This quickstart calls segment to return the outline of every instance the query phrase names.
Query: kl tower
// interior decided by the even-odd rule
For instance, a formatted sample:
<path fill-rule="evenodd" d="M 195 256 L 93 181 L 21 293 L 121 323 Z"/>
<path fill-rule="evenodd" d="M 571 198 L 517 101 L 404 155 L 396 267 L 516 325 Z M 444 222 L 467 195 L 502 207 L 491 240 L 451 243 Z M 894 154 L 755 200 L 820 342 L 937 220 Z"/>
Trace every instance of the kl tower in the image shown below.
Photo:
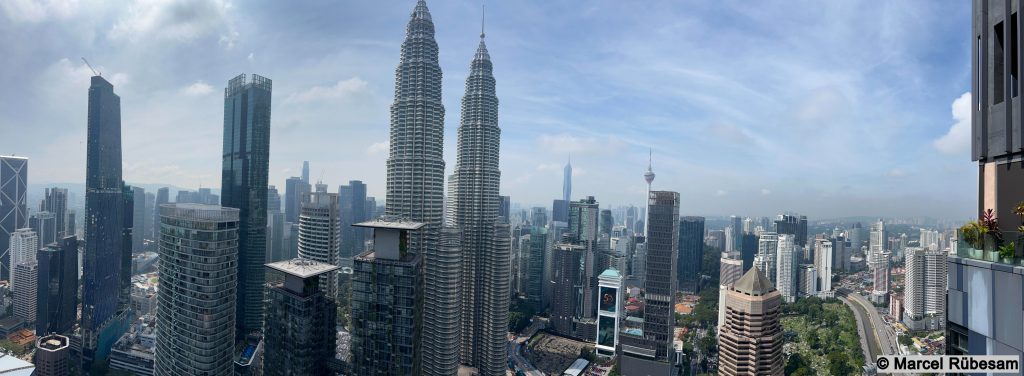
<path fill-rule="evenodd" d="M 648 170 L 644 174 L 644 178 L 648 186 L 647 196 L 644 201 L 647 201 L 650 199 L 651 185 L 656 175 L 652 170 L 652 150 L 649 150 L 649 163 Z M 645 219 L 644 224 L 644 234 L 645 238 L 647 238 L 649 225 L 647 219 Z"/>

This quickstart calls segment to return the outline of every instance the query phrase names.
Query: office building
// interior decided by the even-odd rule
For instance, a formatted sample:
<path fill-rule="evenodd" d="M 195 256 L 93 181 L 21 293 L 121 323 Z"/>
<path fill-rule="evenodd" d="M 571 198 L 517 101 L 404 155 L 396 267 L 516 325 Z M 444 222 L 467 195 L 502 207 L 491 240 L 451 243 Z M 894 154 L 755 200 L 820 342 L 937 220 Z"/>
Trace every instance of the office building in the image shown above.
<path fill-rule="evenodd" d="M 567 162 L 563 169 L 563 186 L 562 201 L 567 202 L 571 202 L 572 184 L 572 174 L 571 157 Z"/>
<path fill-rule="evenodd" d="M 284 221 L 285 214 L 279 211 L 268 212 L 268 248 L 267 259 L 271 262 L 281 261 L 288 258 L 289 242 L 288 234 L 290 231 L 291 225 Z M 297 253 L 297 244 L 295 252 Z"/>
<path fill-rule="evenodd" d="M 248 81 L 245 74 L 230 79 L 224 95 L 224 141 L 221 189 L 221 200 L 224 207 L 238 209 L 238 264 L 236 299 L 236 336 L 242 338 L 253 332 L 262 330 L 265 273 L 267 213 L 267 197 L 271 124 L 271 110 L 272 80 L 255 74 Z"/>
<path fill-rule="evenodd" d="M 300 206 L 298 249 L 299 258 L 312 260 L 334 266 L 338 265 L 338 250 L 340 246 L 341 229 L 337 194 L 322 192 L 307 193 Z M 338 284 L 337 273 L 319 273 L 321 281 L 319 285 L 326 295 L 333 300 L 337 299 L 337 292 Z"/>
<path fill-rule="evenodd" d="M 527 238 L 526 253 L 523 255 L 524 259 L 523 265 L 525 265 L 521 273 L 521 289 L 525 296 L 526 301 L 535 307 L 538 311 L 542 311 L 543 307 L 543 291 L 545 283 L 544 266 L 545 268 L 545 258 L 548 248 L 548 230 L 543 227 L 535 227 L 530 228 L 530 234 L 524 237 Z"/>
<path fill-rule="evenodd" d="M 545 208 L 541 207 L 533 207 L 531 210 L 531 214 L 530 221 L 531 225 L 535 227 L 545 227 L 548 223 L 548 218 L 547 213 Z"/>
<path fill-rule="evenodd" d="M 744 272 L 753 266 L 753 261 L 759 250 L 759 234 L 766 231 L 758 231 L 757 233 L 745 234 L 742 235 L 742 246 L 740 250 L 740 257 L 743 261 L 743 270 Z"/>
<path fill-rule="evenodd" d="M 508 200 L 499 196 L 500 177 L 499 158 L 501 132 L 498 116 L 498 106 L 492 62 L 481 30 L 480 41 L 470 65 L 470 73 L 467 78 L 461 109 L 461 121 L 458 131 L 457 160 L 454 173 L 458 174 L 456 224 L 463 231 L 462 308 L 462 363 L 479 370 L 482 375 L 503 375 L 506 369 L 510 282 L 510 231 L 508 223 Z"/>
<path fill-rule="evenodd" d="M 679 256 L 677 260 L 678 282 L 679 290 L 688 293 L 697 294 L 700 290 L 700 279 L 704 248 L 703 236 L 704 232 L 704 217 L 686 216 L 680 219 L 679 227 Z"/>
<path fill-rule="evenodd" d="M 733 287 L 731 286 L 740 279 L 744 273 L 743 260 L 737 257 L 735 253 L 729 254 L 723 252 L 720 261 L 720 275 L 718 307 L 725 307 L 725 300 L 726 292 Z M 725 317 L 726 309 L 718 309 L 718 331 L 715 333 L 720 333 L 722 326 L 725 322 Z"/>
<path fill-rule="evenodd" d="M 552 250 L 552 290 L 550 324 L 554 332 L 562 336 L 573 338 L 583 339 L 590 336 L 581 320 L 584 315 L 584 301 L 589 299 L 584 296 L 584 285 L 588 282 L 585 275 L 584 263 L 586 256 L 586 247 L 581 245 L 563 241 L 556 244 Z"/>
<path fill-rule="evenodd" d="M 134 210 L 135 196 L 132 187 L 122 184 L 122 208 L 121 251 L 119 259 L 121 272 L 119 278 L 120 293 L 118 295 L 118 317 L 122 322 L 128 319 L 126 311 L 130 310 L 131 292 L 132 260 L 132 251 L 134 235 Z M 104 349 L 108 349 L 123 333 L 122 329 L 119 333 L 112 333 L 105 337 Z"/>
<path fill-rule="evenodd" d="M 83 259 L 81 324 L 83 367 L 89 370 L 93 360 L 102 360 L 117 337 L 117 317 L 121 304 L 122 272 L 131 273 L 122 270 L 124 254 L 124 188 L 122 180 L 120 98 L 114 93 L 113 86 L 101 76 L 92 76 L 89 90 L 86 174 L 86 195 L 84 224 L 85 234 L 85 250 Z"/>
<path fill-rule="evenodd" d="M 228 374 L 232 368 L 235 338 L 236 302 L 237 275 L 243 271 L 238 268 L 239 246 L 240 209 L 190 203 L 186 204 L 166 204 L 161 207 L 161 240 L 159 256 L 159 280 L 157 318 L 159 329 L 156 352 L 156 375 Z"/>
<path fill-rule="evenodd" d="M 325 295 L 320 283 L 330 278 L 321 278 L 325 274 L 336 274 L 338 266 L 307 259 L 298 258 L 267 264 L 268 268 L 283 274 L 284 281 L 270 284 L 267 289 L 266 320 L 264 332 L 264 348 L 263 367 L 264 375 L 333 375 L 331 364 L 335 356 L 336 334 L 336 307 L 333 296 Z"/>
<path fill-rule="evenodd" d="M 38 269 L 36 297 L 37 305 L 36 331 L 37 335 L 50 333 L 67 334 L 71 333 L 77 318 L 78 268 L 78 239 L 74 236 L 69 236 L 62 239 L 59 244 L 52 244 L 39 250 L 37 256 Z"/>
<path fill-rule="evenodd" d="M 268 213 L 276 212 L 280 212 L 282 210 L 281 203 L 282 199 L 278 190 L 275 185 L 269 185 L 267 189 L 267 209 Z"/>
<path fill-rule="evenodd" d="M 660 191 L 650 191 L 648 203 L 648 234 L 645 240 L 647 246 L 645 280 L 644 284 L 645 292 L 642 337 L 638 338 L 632 335 L 623 337 L 621 348 L 622 358 L 634 358 L 620 362 L 623 374 L 643 374 L 649 366 L 667 371 L 675 361 L 671 358 L 675 353 L 672 347 L 675 321 L 674 312 L 675 295 L 677 288 L 677 276 L 675 260 L 678 256 L 679 236 L 679 196 L 678 192 Z"/>
<path fill-rule="evenodd" d="M 887 241 L 888 237 L 887 233 L 885 229 L 885 223 L 880 219 L 871 225 L 869 236 L 869 242 L 868 253 L 866 254 L 866 258 L 870 263 L 876 260 L 876 256 L 882 252 L 888 250 L 888 245 Z M 873 264 L 868 265 L 873 268 Z"/>
<path fill-rule="evenodd" d="M 339 191 L 341 230 L 340 257 L 346 261 L 363 252 L 367 230 L 362 228 L 352 226 L 353 224 L 363 222 L 370 219 L 366 211 L 366 185 L 362 182 L 358 180 L 351 180 L 348 185 L 339 186 Z"/>
<path fill-rule="evenodd" d="M 814 256 L 814 266 L 817 272 L 817 291 L 826 294 L 832 293 L 832 284 L 833 264 L 834 250 L 832 241 L 820 239 L 816 240 Z"/>
<path fill-rule="evenodd" d="M 12 233 L 19 229 L 27 227 L 29 215 L 27 201 L 28 159 L 23 157 L 7 156 L 0 156 L 0 280 L 10 280 L 11 265 L 10 260 L 10 241 Z"/>
<path fill-rule="evenodd" d="M 375 220 L 356 224 L 361 227 L 373 229 L 373 247 L 354 258 L 352 281 L 351 373 L 361 375 L 412 375 L 427 374 L 421 370 L 422 361 L 420 337 L 423 329 L 420 325 L 424 301 L 423 276 L 421 255 L 413 252 L 412 234 L 423 229 L 425 224 L 407 221 Z M 458 357 L 454 359 L 457 371 Z"/>
<path fill-rule="evenodd" d="M 32 214 L 29 219 L 29 227 L 37 234 L 40 246 L 44 246 L 53 243 L 57 241 L 56 218 L 53 213 L 45 211 L 41 211 Z"/>
<path fill-rule="evenodd" d="M 774 232 L 780 235 L 783 234 L 789 234 L 794 236 L 794 245 L 800 247 L 805 247 L 807 244 L 807 218 L 804 216 L 799 216 L 787 214 L 778 215 L 774 223 Z"/>
<path fill-rule="evenodd" d="M 726 312 L 725 322 L 718 337 L 719 351 L 719 373 L 729 375 L 782 375 L 785 361 L 783 351 L 783 330 L 780 320 L 780 309 L 783 298 L 756 266 L 748 271 L 726 294 L 726 304 L 723 308 Z"/>
<path fill-rule="evenodd" d="M 170 196 L 169 195 L 169 187 L 160 187 L 157 191 L 154 204 L 154 208 L 152 213 L 152 239 L 157 243 L 159 242 L 160 224 L 160 217 L 159 208 L 164 204 L 169 203 Z"/>
<path fill-rule="evenodd" d="M 499 196 L 499 207 L 498 216 L 501 221 L 505 223 L 510 223 L 511 218 L 510 214 L 511 206 L 510 196 Z"/>
<path fill-rule="evenodd" d="M 70 342 L 68 337 L 56 334 L 51 334 L 47 335 L 39 335 L 36 341 L 36 347 L 34 363 L 36 367 L 35 376 L 64 376 L 69 374 L 71 369 L 72 364 Z"/>
<path fill-rule="evenodd" d="M 44 211 L 53 213 L 55 220 L 56 231 L 55 239 L 59 240 L 69 235 L 73 235 L 73 229 L 68 229 L 68 189 L 54 187 L 52 188 L 46 188 L 44 192 L 44 198 L 40 205 L 40 212 Z"/>
<path fill-rule="evenodd" d="M 737 252 L 741 250 L 742 244 L 742 237 L 743 233 L 742 228 L 742 218 L 737 216 L 730 216 L 729 221 L 729 225 L 727 228 L 727 247 L 726 252 Z"/>
<path fill-rule="evenodd" d="M 14 231 L 9 238 L 10 250 L 8 269 L 12 270 L 11 287 L 13 288 L 16 283 L 15 269 L 16 265 L 27 262 L 34 262 L 36 259 L 36 253 L 40 248 L 39 243 L 39 239 L 35 231 L 29 228 L 25 228 Z"/>
<path fill-rule="evenodd" d="M 793 245 L 793 242 L 796 236 L 788 234 L 779 234 L 778 239 L 777 259 L 776 268 L 777 290 L 784 300 L 789 303 L 794 302 L 798 294 L 798 277 L 797 273 L 801 257 L 799 251 L 803 249 Z"/>
<path fill-rule="evenodd" d="M 441 94 L 442 76 L 438 58 L 438 47 L 434 37 L 434 25 L 425 1 L 419 0 L 410 15 L 401 49 L 401 58 L 396 69 L 395 94 L 391 109 L 385 207 L 385 216 L 423 224 L 421 231 L 410 232 L 409 250 L 423 258 L 422 272 L 423 276 L 422 292 L 425 297 L 421 314 L 423 338 L 430 338 L 430 346 L 415 346 L 417 359 L 422 358 L 424 375 L 456 373 L 461 352 L 456 326 L 461 328 L 461 307 L 442 304 L 452 296 L 460 296 L 460 272 L 449 269 L 455 260 L 461 260 L 458 250 L 439 246 L 443 212 L 445 162 L 443 158 L 444 110 Z M 400 367 L 413 367 L 411 363 Z"/>
<path fill-rule="evenodd" d="M 133 216 L 131 246 L 132 253 L 142 252 L 145 238 L 145 220 L 147 217 L 145 202 L 146 193 L 144 188 L 131 186 L 133 201 L 131 209 Z M 127 274 L 130 276 L 130 272 Z"/>
<path fill-rule="evenodd" d="M 598 277 L 599 282 L 598 295 L 598 317 L 596 327 L 595 348 L 598 355 L 607 356 L 614 356 L 619 341 L 620 323 L 619 316 L 622 311 L 622 276 L 616 268 L 610 268 L 603 271 Z"/>
<path fill-rule="evenodd" d="M 873 280 L 873 287 L 870 298 L 877 304 L 885 304 L 888 297 L 890 277 L 890 264 L 891 252 L 882 250 L 874 253 L 871 265 Z"/>
<path fill-rule="evenodd" d="M 304 195 L 312 192 L 312 187 L 309 183 L 304 181 L 299 177 L 291 177 L 286 180 L 284 203 L 284 208 L 286 216 L 285 221 L 293 223 L 298 223 L 301 201 Z"/>
<path fill-rule="evenodd" d="M 303 161 L 302 170 L 301 170 L 302 175 L 301 177 L 302 181 L 308 184 L 310 183 L 309 172 L 309 161 Z"/>
<path fill-rule="evenodd" d="M 905 255 L 905 277 L 903 306 L 905 314 L 904 322 L 911 330 L 937 330 L 945 326 L 946 284 L 947 269 L 946 257 L 948 253 L 942 250 L 917 247 L 907 247 Z"/>
<path fill-rule="evenodd" d="M 30 326 L 34 324 L 37 316 L 37 290 L 38 266 L 35 260 L 29 260 L 14 265 L 14 279 L 12 282 L 13 310 L 14 316 L 22 320 Z"/>

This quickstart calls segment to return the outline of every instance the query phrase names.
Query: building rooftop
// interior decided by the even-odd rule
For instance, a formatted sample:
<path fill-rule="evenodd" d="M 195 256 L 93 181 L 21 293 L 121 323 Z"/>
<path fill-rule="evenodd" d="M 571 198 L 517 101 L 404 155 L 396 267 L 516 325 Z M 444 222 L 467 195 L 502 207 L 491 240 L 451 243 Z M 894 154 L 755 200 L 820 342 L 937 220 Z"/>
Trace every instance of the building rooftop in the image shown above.
<path fill-rule="evenodd" d="M 755 265 L 735 283 L 733 288 L 734 290 L 748 295 L 757 296 L 765 295 L 775 290 L 775 287 L 771 283 Z"/>
<path fill-rule="evenodd" d="M 35 366 L 31 363 L 8 354 L 0 354 L 0 375 L 9 376 L 31 376 L 35 371 Z"/>
<path fill-rule="evenodd" d="M 356 227 L 375 228 L 395 229 L 400 230 L 416 230 L 426 225 L 423 223 L 416 222 L 393 218 L 388 218 L 382 217 L 372 220 L 358 223 L 351 225 Z"/>
<path fill-rule="evenodd" d="M 337 266 L 308 259 L 298 258 L 266 264 L 267 267 L 284 273 L 302 278 L 307 278 L 339 269 Z"/>
<path fill-rule="evenodd" d="M 60 350 L 69 346 L 69 341 L 67 337 L 55 334 L 52 334 L 38 339 L 37 348 L 49 351 L 56 351 Z"/>
<path fill-rule="evenodd" d="M 615 268 L 609 268 L 602 272 L 599 276 L 599 278 L 604 278 L 619 279 L 622 277 L 619 271 Z"/>

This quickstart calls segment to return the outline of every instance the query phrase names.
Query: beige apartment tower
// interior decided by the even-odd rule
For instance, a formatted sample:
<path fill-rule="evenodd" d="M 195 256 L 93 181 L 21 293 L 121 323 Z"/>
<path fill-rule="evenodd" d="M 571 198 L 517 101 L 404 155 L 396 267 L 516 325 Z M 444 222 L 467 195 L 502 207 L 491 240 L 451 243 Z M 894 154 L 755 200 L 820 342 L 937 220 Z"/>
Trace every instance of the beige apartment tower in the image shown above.
<path fill-rule="evenodd" d="M 755 265 L 736 282 L 725 295 L 725 321 L 718 338 L 720 355 L 719 373 L 726 375 L 783 375 L 783 333 L 780 321 L 780 307 L 782 303 L 782 296 Z"/>

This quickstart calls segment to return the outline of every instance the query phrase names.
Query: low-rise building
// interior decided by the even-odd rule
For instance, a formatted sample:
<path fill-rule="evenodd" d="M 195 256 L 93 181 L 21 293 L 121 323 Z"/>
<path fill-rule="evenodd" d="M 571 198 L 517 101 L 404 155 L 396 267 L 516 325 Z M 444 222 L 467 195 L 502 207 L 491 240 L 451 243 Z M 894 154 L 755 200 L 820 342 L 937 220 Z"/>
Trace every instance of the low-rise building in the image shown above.
<path fill-rule="evenodd" d="M 152 315 L 146 315 L 138 319 L 131 327 L 114 345 L 111 350 L 109 368 L 131 372 L 138 376 L 154 376 L 155 349 L 156 345 L 156 317 Z"/>

